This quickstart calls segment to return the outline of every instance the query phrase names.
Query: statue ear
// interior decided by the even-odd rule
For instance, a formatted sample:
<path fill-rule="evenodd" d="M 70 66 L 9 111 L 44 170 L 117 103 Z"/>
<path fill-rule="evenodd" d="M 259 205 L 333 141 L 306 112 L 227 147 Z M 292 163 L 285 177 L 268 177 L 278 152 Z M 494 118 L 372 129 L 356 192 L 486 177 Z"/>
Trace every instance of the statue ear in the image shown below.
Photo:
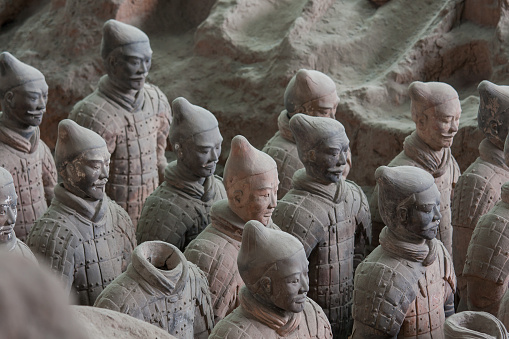
<path fill-rule="evenodd" d="M 270 296 L 272 291 L 272 285 L 271 280 L 269 277 L 265 276 L 260 279 L 260 287 L 266 296 Z"/>
<path fill-rule="evenodd" d="M 175 150 L 178 159 L 181 160 L 183 157 L 183 150 L 181 144 L 177 142 L 176 144 L 175 142 L 174 148 L 174 152 Z"/>
<path fill-rule="evenodd" d="M 12 91 L 8 91 L 4 96 L 4 99 L 8 106 L 12 108 L 13 106 L 13 101 L 14 93 Z"/>
<path fill-rule="evenodd" d="M 490 130 L 492 134 L 492 135 L 497 136 L 499 133 L 499 123 L 495 120 L 490 120 L 489 125 Z"/>
<path fill-rule="evenodd" d="M 233 194 L 233 200 L 236 205 L 240 205 L 242 201 L 243 191 L 241 190 L 235 190 Z"/>
<path fill-rule="evenodd" d="M 426 126 L 428 118 L 428 117 L 426 114 L 422 113 L 420 113 L 417 118 L 416 125 L 417 129 L 422 129 Z"/>
<path fill-rule="evenodd" d="M 405 207 L 400 207 L 399 209 L 398 207 L 397 214 L 398 220 L 401 225 L 406 225 L 408 220 L 408 209 Z"/>
<path fill-rule="evenodd" d="M 314 163 L 316 160 L 316 151 L 314 150 L 309 150 L 307 153 L 307 160 Z"/>

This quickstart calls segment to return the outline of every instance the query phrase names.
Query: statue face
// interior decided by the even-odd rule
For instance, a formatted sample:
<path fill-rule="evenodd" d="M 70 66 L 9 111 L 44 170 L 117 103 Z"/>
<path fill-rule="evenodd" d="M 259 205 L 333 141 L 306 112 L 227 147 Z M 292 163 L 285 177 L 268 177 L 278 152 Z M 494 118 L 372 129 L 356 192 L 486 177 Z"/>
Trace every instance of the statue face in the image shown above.
<path fill-rule="evenodd" d="M 286 311 L 297 313 L 302 312 L 305 305 L 307 292 L 309 291 L 308 261 L 304 250 L 300 250 L 290 258 L 283 260 L 277 264 L 277 270 L 272 270 L 270 274 L 271 285 L 270 300 L 274 305 Z"/>
<path fill-rule="evenodd" d="M 235 213 L 245 222 L 252 220 L 256 220 L 267 226 L 271 218 L 273 212 L 277 204 L 277 192 L 279 183 L 277 170 L 274 169 L 264 173 L 252 176 L 247 179 L 248 183 L 244 184 L 242 190 L 237 190 L 233 193 L 234 195 L 233 199 L 230 199 L 230 206 Z"/>
<path fill-rule="evenodd" d="M 418 134 L 424 142 L 430 146 L 433 150 L 438 151 L 451 147 L 454 137 L 458 131 L 461 108 L 459 100 L 456 99 L 435 107 L 435 113 L 421 113 L 417 126 Z"/>
<path fill-rule="evenodd" d="M 306 112 L 301 112 L 308 115 L 318 117 L 328 117 L 334 119 L 336 114 L 337 107 L 340 101 L 340 100 L 336 92 L 330 94 L 319 99 L 308 102 L 303 105 Z"/>
<path fill-rule="evenodd" d="M 441 217 L 440 210 L 440 193 L 435 185 L 426 190 L 415 195 L 416 200 L 414 204 L 409 207 L 407 215 L 407 224 L 406 229 L 411 233 L 421 239 L 430 240 L 436 237 Z"/>
<path fill-rule="evenodd" d="M 0 189 L 0 233 L 10 233 L 13 229 L 15 225 L 17 216 L 17 196 L 14 185 L 15 184 L 11 183 L 1 188 Z"/>
<path fill-rule="evenodd" d="M 319 182 L 326 184 L 334 183 L 338 182 L 341 178 L 346 166 L 349 148 L 349 141 L 345 133 L 339 134 L 327 139 L 322 142 L 312 150 L 309 151 L 304 163 L 308 174 Z"/>
<path fill-rule="evenodd" d="M 19 86 L 10 91 L 5 94 L 5 101 L 9 108 L 6 111 L 10 119 L 14 120 L 16 122 L 23 128 L 27 128 L 31 126 L 38 126 L 41 124 L 43 116 L 46 111 L 46 107 L 48 96 L 48 85 L 42 80 Z"/>
<path fill-rule="evenodd" d="M 106 147 L 99 148 L 88 150 L 68 164 L 65 169 L 66 173 L 66 178 L 64 178 L 64 184 L 67 189 L 73 193 L 83 198 L 96 201 L 100 200 L 104 197 L 105 185 L 107 183 L 109 174 L 110 154 Z"/>
<path fill-rule="evenodd" d="M 152 51 L 148 43 L 139 43 L 137 44 L 133 44 L 112 52 L 112 55 L 108 57 L 109 69 L 108 74 L 110 78 L 118 87 L 127 91 L 138 91 L 142 89 L 151 66 Z"/>
<path fill-rule="evenodd" d="M 223 139 L 217 127 L 215 129 L 194 135 L 193 137 L 188 139 L 180 144 L 180 148 L 177 152 L 179 162 L 183 163 L 186 168 L 195 176 L 199 178 L 207 177 L 214 174 L 219 157 L 221 153 L 221 144 Z"/>

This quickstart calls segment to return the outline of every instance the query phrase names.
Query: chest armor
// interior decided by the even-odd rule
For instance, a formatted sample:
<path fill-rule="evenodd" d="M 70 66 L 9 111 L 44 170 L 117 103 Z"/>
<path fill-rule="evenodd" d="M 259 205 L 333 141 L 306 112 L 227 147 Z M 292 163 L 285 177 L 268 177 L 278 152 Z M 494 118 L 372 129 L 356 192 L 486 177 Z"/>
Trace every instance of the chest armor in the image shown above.
<path fill-rule="evenodd" d="M 215 198 L 205 202 L 189 196 L 164 182 L 147 198 L 142 211 L 136 232 L 138 243 L 151 240 L 160 240 L 173 244 L 183 252 L 188 244 L 209 225 L 211 221 L 209 215 L 212 204 L 216 201 L 226 198 L 217 189 Z"/>
<path fill-rule="evenodd" d="M 189 244 L 184 253 L 185 257 L 191 262 L 197 265 L 203 272 L 207 278 L 210 289 L 214 315 L 217 322 L 223 318 L 239 305 L 238 295 L 240 288 L 245 285 L 238 272 L 237 259 L 238 253 L 240 249 L 241 242 L 232 238 L 213 227 L 209 226 L 194 240 Z"/>
<path fill-rule="evenodd" d="M 339 338 L 347 338 L 353 323 L 351 313 L 354 275 L 353 264 L 355 241 L 355 219 L 348 201 L 337 203 L 302 190 L 292 189 L 279 203 L 273 215 L 274 222 L 280 224 L 282 229 L 300 238 L 305 234 L 304 246 L 308 252 L 309 268 L 309 289 L 308 296 L 320 305 L 331 323 L 332 331 Z M 288 215 L 293 215 L 293 219 L 288 219 Z"/>
<path fill-rule="evenodd" d="M 298 156 L 298 152 L 296 144 L 282 137 L 278 131 L 266 144 L 262 150 L 264 152 L 271 156 L 275 161 L 277 165 L 278 175 L 280 183 L 278 189 L 278 199 L 282 199 L 287 192 L 292 188 L 292 179 L 295 172 L 304 167 Z"/>
<path fill-rule="evenodd" d="M 16 192 L 18 196 L 16 225 L 14 229 L 18 239 L 25 241 L 34 223 L 48 208 L 45 196 L 42 174 L 43 168 L 44 151 L 42 145 L 39 145 L 36 151 L 32 153 L 27 153 L 16 150 L 8 145 L 2 144 L 0 147 L 1 166 L 8 170 L 11 174 L 13 178 Z"/>
<path fill-rule="evenodd" d="M 98 223 L 94 223 L 77 214 L 70 214 L 60 208 L 56 208 L 48 217 L 61 221 L 63 225 L 72 227 L 76 231 L 67 236 L 66 240 L 71 241 L 73 237 L 78 237 L 78 244 L 74 249 L 74 275 L 73 286 L 78 295 L 78 300 L 81 305 L 92 305 L 103 289 L 125 270 L 130 259 L 130 254 L 125 251 L 126 236 L 114 229 L 114 222 L 110 208 L 106 213 L 105 217 Z"/>
<path fill-rule="evenodd" d="M 126 112 L 120 112 L 116 117 L 119 129 L 116 141 L 116 147 L 111 156 L 110 174 L 106 189 L 107 194 L 129 213 L 134 225 L 136 225 L 144 202 L 149 195 L 155 190 L 159 183 L 157 160 L 157 135 L 160 124 L 160 119 L 157 115 L 158 110 L 156 97 L 146 88 L 146 96 L 144 105 L 140 110 L 134 113 Z"/>
<path fill-rule="evenodd" d="M 442 276 L 439 260 L 435 260 L 433 264 L 426 268 L 425 274 L 419 281 L 419 290 L 415 299 L 411 304 L 407 312 L 399 333 L 397 338 L 417 338 L 421 339 L 430 338 L 444 338 L 443 333 L 443 325 L 445 322 L 445 316 L 444 307 L 446 295 L 446 283 Z"/>

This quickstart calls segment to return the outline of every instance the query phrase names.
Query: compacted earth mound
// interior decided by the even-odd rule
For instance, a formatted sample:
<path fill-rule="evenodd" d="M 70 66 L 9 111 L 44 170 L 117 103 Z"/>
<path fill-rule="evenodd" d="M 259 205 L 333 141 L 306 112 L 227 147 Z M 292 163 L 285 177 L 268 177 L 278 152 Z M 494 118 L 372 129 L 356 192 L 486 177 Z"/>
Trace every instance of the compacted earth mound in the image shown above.
<path fill-rule="evenodd" d="M 476 88 L 481 80 L 487 79 L 498 84 L 506 84 L 508 52 L 506 46 L 509 25 L 508 0 L 430 0 L 414 1 L 392 0 L 381 6 L 365 0 L 71 0 L 2 0 L 0 4 L 0 44 L 19 59 L 38 68 L 45 74 L 50 87 L 48 111 L 44 119 L 41 136 L 51 148 L 56 143 L 57 122 L 66 117 L 74 104 L 93 90 L 104 71 L 99 52 L 102 23 L 112 18 L 137 26 L 149 34 L 154 55 L 149 81 L 159 86 L 171 100 L 182 95 L 192 103 L 205 107 L 217 115 L 224 138 L 222 161 L 227 157 L 231 138 L 238 133 L 244 135 L 257 147 L 261 148 L 277 129 L 277 116 L 283 108 L 283 93 L 290 78 L 300 68 L 316 69 L 329 75 L 335 80 L 341 100 L 336 117 L 345 125 L 351 141 L 353 168 L 348 177 L 363 185 L 374 185 L 373 173 L 376 167 L 387 163 L 402 150 L 403 139 L 415 128 L 410 116 L 407 88 L 412 81 L 444 81 L 454 86 L 460 94 L 463 110 L 459 132 L 454 141 L 453 152 L 463 171 L 477 156 L 477 147 L 482 137 L 476 126 L 478 95 Z"/>

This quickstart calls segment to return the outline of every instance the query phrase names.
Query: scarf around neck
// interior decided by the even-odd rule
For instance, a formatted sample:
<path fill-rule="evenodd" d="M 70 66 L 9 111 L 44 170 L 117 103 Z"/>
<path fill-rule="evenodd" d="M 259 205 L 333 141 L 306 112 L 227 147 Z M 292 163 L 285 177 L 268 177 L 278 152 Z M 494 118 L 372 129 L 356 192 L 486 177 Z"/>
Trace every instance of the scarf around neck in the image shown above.
<path fill-rule="evenodd" d="M 20 134 L 0 123 L 0 142 L 1 142 L 21 152 L 26 153 L 31 153 L 35 152 L 39 143 L 40 137 L 40 131 L 39 127 L 36 127 L 34 132 L 30 138 L 31 139 L 27 139 Z"/>
<path fill-rule="evenodd" d="M 283 138 L 293 143 L 296 143 L 295 139 L 289 125 L 289 122 L 290 118 L 288 114 L 287 110 L 283 110 L 280 114 L 278 118 L 278 128 L 280 133 Z"/>
<path fill-rule="evenodd" d="M 56 185 L 54 189 L 55 199 L 61 204 L 70 208 L 87 219 L 95 223 L 101 221 L 105 215 L 107 210 L 107 200 L 106 196 L 101 200 L 97 201 L 88 201 L 77 196 L 73 194 L 63 187 L 63 183 L 59 183 L 61 184 Z"/>
<path fill-rule="evenodd" d="M 502 168 L 506 171 L 509 171 L 509 167 L 505 163 L 504 156 L 504 152 L 498 148 L 486 138 L 481 141 L 479 148 L 479 157 L 483 160 L 487 162 L 495 165 Z"/>
<path fill-rule="evenodd" d="M 392 230 L 385 226 L 379 236 L 379 240 L 381 247 L 397 257 L 401 257 L 407 260 L 415 262 L 420 262 L 425 266 L 431 265 L 437 257 L 437 239 L 427 240 L 422 244 L 415 244 L 401 240 L 396 236 Z"/>
<path fill-rule="evenodd" d="M 300 324 L 302 312 L 294 313 L 288 318 L 282 316 L 269 307 L 265 306 L 255 299 L 255 298 L 245 285 L 240 289 L 239 296 L 238 296 L 240 304 L 243 310 L 252 317 L 267 326 L 276 331 L 279 336 L 285 337 L 296 329 Z"/>
<path fill-rule="evenodd" d="M 205 178 L 203 185 L 198 182 L 195 177 L 188 172 L 181 169 L 177 166 L 177 159 L 166 166 L 164 174 L 165 180 L 170 186 L 184 192 L 193 198 L 206 202 L 210 201 L 216 196 L 214 175 L 211 175 Z"/>
<path fill-rule="evenodd" d="M 105 95 L 105 96 L 119 105 L 129 112 L 135 112 L 139 110 L 142 106 L 144 102 L 144 88 L 140 89 L 134 96 L 131 96 L 122 91 L 109 79 L 108 75 L 103 75 L 99 81 L 98 87 L 99 91 Z"/>
<path fill-rule="evenodd" d="M 323 184 L 316 182 L 311 176 L 307 175 L 305 168 L 303 168 L 296 171 L 293 177 L 292 185 L 294 189 L 301 190 L 320 196 L 331 201 L 335 203 L 340 203 L 343 199 L 344 188 L 345 182 L 343 178 L 339 181 L 337 183 Z"/>
<path fill-rule="evenodd" d="M 418 136 L 416 131 L 415 131 L 405 138 L 403 145 L 404 153 L 422 168 L 432 174 L 434 178 L 442 176 L 447 170 L 452 157 L 450 148 L 444 148 L 440 151 L 435 151 L 432 149 Z"/>

